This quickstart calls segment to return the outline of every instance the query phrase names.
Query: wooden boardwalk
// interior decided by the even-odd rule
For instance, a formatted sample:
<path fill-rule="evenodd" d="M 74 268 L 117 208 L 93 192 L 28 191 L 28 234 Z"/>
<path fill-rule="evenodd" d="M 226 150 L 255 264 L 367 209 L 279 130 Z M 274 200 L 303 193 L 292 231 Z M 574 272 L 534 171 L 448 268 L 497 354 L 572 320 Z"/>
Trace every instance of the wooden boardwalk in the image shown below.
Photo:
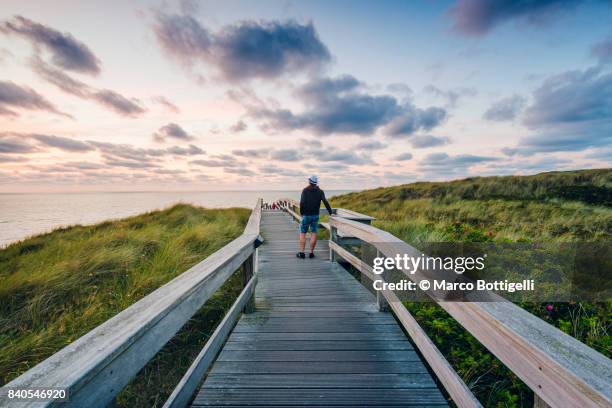
<path fill-rule="evenodd" d="M 378 311 L 374 296 L 337 264 L 329 262 L 328 241 L 320 241 L 317 247 L 316 259 L 296 259 L 297 225 L 288 214 L 278 211 L 263 211 L 260 229 L 266 241 L 259 250 L 255 313 L 242 315 L 192 403 L 194 407 L 209 406 L 235 407 L 244 406 L 278 407 L 313 406 L 321 407 L 344 406 L 378 406 L 435 407 L 448 406 L 446 401 L 419 357 L 391 314 Z"/>

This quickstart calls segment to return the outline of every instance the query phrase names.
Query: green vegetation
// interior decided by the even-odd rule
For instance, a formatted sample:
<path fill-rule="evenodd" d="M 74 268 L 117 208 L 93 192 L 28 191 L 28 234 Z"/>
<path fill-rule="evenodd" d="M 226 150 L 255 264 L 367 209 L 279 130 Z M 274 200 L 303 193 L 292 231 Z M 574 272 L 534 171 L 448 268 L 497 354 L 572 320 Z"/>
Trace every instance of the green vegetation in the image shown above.
<path fill-rule="evenodd" d="M 374 225 L 391 233 L 416 247 L 433 242 L 550 242 L 612 241 L 612 169 L 544 173 L 532 176 L 486 177 L 438 183 L 418 183 L 370 190 L 333 197 L 332 206 L 350 209 L 377 217 Z M 498 360 L 435 303 L 407 303 L 406 305 L 427 333 L 485 406 L 502 407 L 533 406 L 532 392 Z M 522 307 L 609 357 L 612 355 L 612 339 L 609 332 L 612 312 L 612 303 L 562 303 L 544 304 L 520 303 Z"/>
<path fill-rule="evenodd" d="M 4 384 L 51 355 L 219 249 L 241 234 L 250 214 L 246 209 L 206 209 L 180 204 L 165 210 L 90 226 L 77 226 L 61 229 L 16 243 L 0 251 L 0 383 Z M 167 395 L 183 373 L 206 339 L 240 290 L 239 278 L 233 277 L 138 376 L 119 398 L 119 405 L 134 407 L 160 405 L 165 400 L 158 395 Z M 172 351 L 175 344 L 189 346 L 188 352 L 179 356 Z M 145 388 L 148 399 L 139 399 Z"/>

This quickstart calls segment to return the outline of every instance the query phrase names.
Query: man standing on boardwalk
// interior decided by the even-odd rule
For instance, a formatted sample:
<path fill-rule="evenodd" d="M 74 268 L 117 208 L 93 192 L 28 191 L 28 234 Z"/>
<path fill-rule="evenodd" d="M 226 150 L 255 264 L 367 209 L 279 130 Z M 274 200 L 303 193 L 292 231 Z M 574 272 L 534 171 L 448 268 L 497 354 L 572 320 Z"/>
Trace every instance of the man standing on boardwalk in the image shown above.
<path fill-rule="evenodd" d="M 332 209 L 325 196 L 325 193 L 318 186 L 318 179 L 316 175 L 311 175 L 308 180 L 309 184 L 302 192 L 300 202 L 300 212 L 302 219 L 300 226 L 300 252 L 297 253 L 297 258 L 305 259 L 305 248 L 306 234 L 310 228 L 311 233 L 310 244 L 310 251 L 309 258 L 314 258 L 314 251 L 317 240 L 317 233 L 319 221 L 319 213 L 321 202 L 323 202 L 329 214 L 332 215 Z"/>

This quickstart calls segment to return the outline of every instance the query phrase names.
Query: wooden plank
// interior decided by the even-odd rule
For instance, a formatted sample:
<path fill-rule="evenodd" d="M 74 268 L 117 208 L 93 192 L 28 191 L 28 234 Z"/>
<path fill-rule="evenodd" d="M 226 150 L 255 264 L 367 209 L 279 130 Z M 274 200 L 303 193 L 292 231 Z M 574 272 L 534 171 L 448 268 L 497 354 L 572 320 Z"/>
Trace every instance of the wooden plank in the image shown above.
<path fill-rule="evenodd" d="M 367 325 L 345 324 L 339 322 L 336 324 L 323 324 L 311 323 L 307 321 L 297 322 L 291 325 L 246 325 L 240 324 L 233 330 L 237 333 L 263 333 L 261 332 L 276 333 L 305 332 L 313 333 L 317 332 L 338 333 L 368 333 L 372 335 L 379 333 L 402 333 L 397 325 Z"/>
<path fill-rule="evenodd" d="M 289 318 L 293 317 L 298 318 L 306 317 L 319 318 L 327 317 L 358 318 L 370 319 L 371 318 L 387 318 L 387 315 L 369 312 L 355 311 L 318 310 L 317 311 L 307 310 L 270 310 L 268 311 L 258 311 L 258 316 L 264 317 L 275 318 L 280 317 Z"/>
<path fill-rule="evenodd" d="M 221 406 L 229 404 L 262 405 L 270 407 L 277 405 L 315 406 L 336 404 L 353 407 L 362 406 L 408 406 L 434 404 L 445 404 L 446 402 L 439 393 L 433 392 L 429 389 L 412 388 L 408 389 L 395 389 L 391 392 L 384 389 L 338 389 L 320 388 L 298 389 L 269 388 L 251 389 L 234 388 L 225 389 L 211 388 L 199 394 L 194 401 L 194 406 Z"/>
<path fill-rule="evenodd" d="M 232 350 L 224 349 L 218 357 L 218 361 L 249 361 L 254 362 L 258 361 L 265 362 L 274 361 L 297 362 L 328 362 L 332 361 L 353 362 L 407 362 L 420 361 L 420 359 L 414 351 L 410 350 L 304 350 Z"/>
<path fill-rule="evenodd" d="M 348 324 L 380 324 L 397 325 L 396 321 L 392 316 L 383 314 L 375 315 L 369 314 L 369 315 L 353 317 L 349 316 L 320 316 L 295 316 L 295 317 L 279 316 L 278 316 L 274 312 L 270 313 L 264 313 L 253 316 L 243 316 L 240 321 L 244 324 L 260 324 L 265 323 L 286 325 L 293 324 L 297 321 L 296 317 L 308 317 L 309 322 L 325 324 L 325 323 L 334 324 L 339 321 Z"/>
<path fill-rule="evenodd" d="M 298 374 L 302 373 L 321 374 L 331 373 L 342 374 L 378 374 L 382 373 L 393 374 L 405 374 L 416 373 L 427 374 L 428 372 L 424 365 L 419 362 L 412 362 L 408 364 L 404 362 L 345 362 L 341 361 L 331 362 L 293 362 L 289 364 L 286 362 L 234 362 L 218 361 L 213 366 L 212 373 L 221 374 Z"/>
<path fill-rule="evenodd" d="M 284 340 L 291 341 L 295 340 L 306 341 L 318 341 L 322 340 L 337 341 L 359 341 L 376 339 L 385 341 L 394 340 L 406 340 L 404 333 L 379 333 L 374 335 L 369 333 L 314 332 L 287 332 L 279 333 L 263 332 L 259 333 L 245 332 L 241 333 L 233 332 L 229 341 L 247 341 L 270 340 Z"/>
<path fill-rule="evenodd" d="M 185 374 L 179 382 L 168 399 L 163 406 L 165 408 L 178 408 L 187 406 L 198 386 L 202 378 L 211 365 L 227 339 L 242 310 L 247 306 L 252 296 L 255 286 L 257 277 L 255 274 L 247 284 L 226 315 L 210 337 L 205 346 L 195 359 Z"/>
<path fill-rule="evenodd" d="M 405 340 L 397 341 L 365 340 L 367 341 L 316 341 L 284 340 L 272 340 L 270 341 L 229 341 L 224 345 L 224 350 L 321 350 L 413 350 L 411 343 Z"/>
<path fill-rule="evenodd" d="M 210 374 L 202 388 L 226 388 L 230 386 L 236 388 L 314 388 L 361 388 L 372 389 L 377 388 L 390 390 L 398 388 L 437 388 L 431 377 L 420 374 L 260 374 L 248 375 L 226 374 Z"/>
<path fill-rule="evenodd" d="M 428 404 L 426 405 L 411 405 L 408 407 L 415 408 L 437 408 L 448 407 L 448 404 Z M 316 407 L 319 408 L 346 408 L 348 405 L 337 405 L 323 404 Z M 294 408 L 299 405 L 292 404 L 294 405 L 274 405 L 274 408 Z M 222 408 L 244 408 L 246 405 L 223 405 Z M 400 405 L 385 405 L 391 407 L 393 406 L 398 407 L 402 407 L 401 403 Z M 267 405 L 258 405 L 258 407 L 267 407 Z M 255 406 L 254 404 L 250 406 Z"/>

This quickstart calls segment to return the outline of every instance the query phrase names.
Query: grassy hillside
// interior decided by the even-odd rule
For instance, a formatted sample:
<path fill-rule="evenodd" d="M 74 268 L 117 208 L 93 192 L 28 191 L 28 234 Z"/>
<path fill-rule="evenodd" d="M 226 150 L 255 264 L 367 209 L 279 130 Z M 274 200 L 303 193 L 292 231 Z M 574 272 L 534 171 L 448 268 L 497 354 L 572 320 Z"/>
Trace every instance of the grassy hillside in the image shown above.
<path fill-rule="evenodd" d="M 391 233 L 416 247 L 428 242 L 535 242 L 612 241 L 612 169 L 579 171 L 545 173 L 532 176 L 486 177 L 435 183 L 416 183 L 386 188 L 381 188 L 334 197 L 331 201 L 333 206 L 347 208 L 377 217 L 374 225 Z M 501 407 L 532 406 L 532 394 L 527 387 L 445 312 L 433 303 L 408 303 L 407 307 L 484 405 Z M 573 303 L 521 304 L 524 308 L 608 356 L 612 356 L 612 339 L 610 335 L 611 304 Z"/>
<path fill-rule="evenodd" d="M 77 226 L 61 229 L 16 243 L 0 251 L 0 372 L 0 383 L 4 384 L 81 336 L 217 250 L 242 233 L 250 212 L 245 209 L 205 209 L 181 204 L 168 209 L 91 226 Z M 223 313 L 222 309 L 232 304 L 222 292 L 176 340 L 190 343 L 195 331 L 204 336 Z M 157 383 L 151 378 L 160 375 L 156 370 L 147 372 L 148 378 L 135 381 L 133 387 L 140 389 L 146 384 L 157 392 Z M 150 401 L 137 404 L 135 400 L 123 399 L 127 406 L 153 406 Z M 234 286 L 231 281 L 224 289 L 229 292 Z M 163 365 L 163 360 L 157 360 L 157 365 Z"/>
<path fill-rule="evenodd" d="M 447 182 L 423 182 L 347 194 L 333 198 L 333 205 L 352 209 L 377 217 L 377 226 L 409 242 L 437 242 L 461 240 L 472 241 L 492 240 L 497 241 L 546 241 L 609 240 L 612 236 L 612 169 L 544 173 L 532 176 L 483 177 Z"/>

